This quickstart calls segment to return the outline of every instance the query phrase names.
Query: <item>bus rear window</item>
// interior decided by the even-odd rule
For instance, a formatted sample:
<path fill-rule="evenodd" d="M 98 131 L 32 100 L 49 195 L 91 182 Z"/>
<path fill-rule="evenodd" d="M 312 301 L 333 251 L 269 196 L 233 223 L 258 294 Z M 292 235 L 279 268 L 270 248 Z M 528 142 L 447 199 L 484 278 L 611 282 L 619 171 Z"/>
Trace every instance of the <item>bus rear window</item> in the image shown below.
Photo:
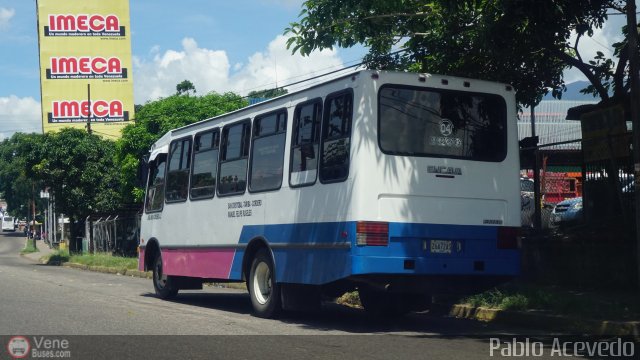
<path fill-rule="evenodd" d="M 379 92 L 379 142 L 381 150 L 386 153 L 395 155 L 441 157 L 475 160 L 479 161 L 500 162 L 506 157 L 506 101 L 499 95 L 458 91 L 399 86 L 383 86 Z"/>

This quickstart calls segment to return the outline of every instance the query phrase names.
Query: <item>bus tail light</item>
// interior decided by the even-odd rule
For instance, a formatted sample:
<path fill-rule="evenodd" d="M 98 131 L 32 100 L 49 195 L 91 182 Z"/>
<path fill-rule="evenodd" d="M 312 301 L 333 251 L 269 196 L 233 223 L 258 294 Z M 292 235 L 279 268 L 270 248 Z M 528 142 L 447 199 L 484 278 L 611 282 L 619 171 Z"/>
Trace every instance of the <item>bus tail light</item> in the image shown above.
<path fill-rule="evenodd" d="M 361 221 L 356 223 L 356 244 L 359 246 L 388 246 L 389 230 L 388 222 L 375 222 Z"/>
<path fill-rule="evenodd" d="M 497 249 L 518 249 L 520 244 L 520 229 L 517 227 L 499 227 L 497 233 Z"/>

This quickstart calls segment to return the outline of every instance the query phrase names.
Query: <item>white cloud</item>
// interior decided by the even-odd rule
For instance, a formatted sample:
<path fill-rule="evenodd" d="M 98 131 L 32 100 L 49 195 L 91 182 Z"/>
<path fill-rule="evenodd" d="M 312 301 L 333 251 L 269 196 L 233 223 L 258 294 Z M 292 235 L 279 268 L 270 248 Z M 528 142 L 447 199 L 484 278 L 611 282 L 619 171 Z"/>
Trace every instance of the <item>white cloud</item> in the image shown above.
<path fill-rule="evenodd" d="M 181 50 L 167 50 L 162 53 L 155 53 L 153 59 L 147 60 L 134 57 L 134 82 L 135 102 L 139 104 L 175 93 L 175 85 L 186 79 L 192 81 L 199 95 L 214 91 L 221 93 L 231 91 L 244 95 L 253 90 L 259 90 L 287 84 L 341 67 L 342 63 L 336 51 L 330 50 L 315 52 L 310 56 L 304 57 L 298 54 L 292 55 L 290 50 L 286 49 L 286 36 L 279 35 L 270 43 L 265 51 L 255 53 L 247 59 L 246 63 L 230 65 L 226 51 L 200 48 L 193 38 L 183 38 Z"/>
<path fill-rule="evenodd" d="M 273 5 L 280 6 L 286 8 L 302 8 L 302 6 L 304 2 L 303 0 L 261 0 L 262 3 L 269 5 Z"/>
<path fill-rule="evenodd" d="M 194 39 L 185 37 L 182 42 L 182 51 L 168 50 L 162 54 L 157 48 L 152 49 L 156 56 L 150 61 L 134 57 L 134 94 L 135 102 L 139 104 L 161 97 L 165 97 L 175 93 L 175 88 L 177 84 L 186 79 L 191 81 L 199 93 L 206 93 L 212 90 L 220 90 L 217 85 L 222 83 L 226 84 L 228 80 L 229 62 L 226 54 L 222 51 L 215 51 L 198 47 Z"/>
<path fill-rule="evenodd" d="M 279 35 L 269 44 L 266 52 L 256 53 L 249 58 L 247 64 L 230 78 L 236 91 L 245 96 L 249 91 L 276 87 L 285 85 L 333 70 L 341 68 L 343 64 L 335 50 L 325 50 L 313 53 L 305 58 L 298 53 L 292 55 L 290 50 L 286 48 L 287 37 Z"/>
<path fill-rule="evenodd" d="M 15 9 L 0 8 L 0 30 L 8 28 L 11 19 L 15 14 Z"/>
<path fill-rule="evenodd" d="M 41 107 L 40 103 L 31 97 L 20 98 L 16 96 L 12 95 L 8 97 L 0 97 L 0 126 L 0 140 L 9 137 L 16 132 L 32 133 L 33 132 L 41 132 Z"/>

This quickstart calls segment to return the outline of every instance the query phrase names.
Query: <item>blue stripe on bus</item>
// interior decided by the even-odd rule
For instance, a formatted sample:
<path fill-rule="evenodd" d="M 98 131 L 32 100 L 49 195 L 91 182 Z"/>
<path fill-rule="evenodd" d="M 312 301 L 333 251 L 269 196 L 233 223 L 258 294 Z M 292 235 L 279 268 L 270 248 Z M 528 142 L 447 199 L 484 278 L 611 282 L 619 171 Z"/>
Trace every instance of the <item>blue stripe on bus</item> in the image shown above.
<path fill-rule="evenodd" d="M 311 284 L 321 284 L 336 280 L 350 275 L 350 256 L 351 234 L 355 233 L 355 222 L 328 222 L 326 223 L 309 223 L 274 225 L 264 225 L 244 226 L 241 235 L 239 243 L 243 245 L 256 238 L 263 238 L 271 245 L 276 267 L 276 279 L 280 282 L 285 282 Z M 245 250 L 237 250 L 230 273 L 230 279 L 242 279 L 242 262 Z M 307 247 L 303 248 L 297 247 L 304 245 L 318 245 L 323 248 Z"/>
<path fill-rule="evenodd" d="M 498 250 L 496 244 L 497 226 L 478 226 L 427 224 L 389 223 L 390 240 L 388 246 L 355 246 L 355 222 L 330 222 L 321 223 L 288 224 L 244 226 L 239 243 L 244 244 L 258 237 L 263 238 L 270 244 L 274 255 L 277 282 L 281 282 L 319 285 L 342 279 L 352 275 L 380 274 L 431 275 L 498 275 L 513 276 L 519 274 L 520 262 L 519 250 Z M 454 246 L 451 254 L 434 254 L 430 252 L 429 245 L 431 240 L 451 240 Z M 241 279 L 241 269 L 244 250 L 237 250 L 230 273 L 230 279 Z M 413 261 L 413 266 L 405 267 L 405 260 Z"/>

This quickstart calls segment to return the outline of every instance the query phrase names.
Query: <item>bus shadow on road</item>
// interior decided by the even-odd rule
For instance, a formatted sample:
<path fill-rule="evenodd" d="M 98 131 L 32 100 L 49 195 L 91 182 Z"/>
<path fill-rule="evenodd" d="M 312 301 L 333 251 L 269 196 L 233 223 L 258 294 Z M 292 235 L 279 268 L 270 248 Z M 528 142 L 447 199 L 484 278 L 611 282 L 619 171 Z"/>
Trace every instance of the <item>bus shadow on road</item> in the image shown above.
<path fill-rule="evenodd" d="M 489 334 L 505 332 L 500 327 L 463 319 L 456 319 L 442 314 L 425 312 L 395 317 L 373 317 L 362 309 L 349 307 L 331 302 L 324 302 L 320 310 L 307 312 L 283 311 L 278 318 L 271 320 L 308 330 L 321 331 L 331 334 L 333 332 L 345 332 L 355 334 L 367 334 L 408 333 L 416 335 L 421 334 L 446 334 L 454 336 L 472 334 Z M 174 299 L 169 301 L 174 303 L 201 308 L 229 312 L 244 315 L 252 315 L 252 307 L 250 298 L 247 293 L 229 289 L 215 289 L 222 292 L 182 292 Z M 148 297 L 156 297 L 151 293 L 142 295 Z"/>
<path fill-rule="evenodd" d="M 252 310 L 251 302 L 248 294 L 239 292 L 212 293 L 202 292 L 180 292 L 178 296 L 173 299 L 167 301 L 184 305 L 223 311 L 232 312 L 240 314 L 250 314 Z M 155 298 L 157 296 L 153 293 L 143 294 L 142 296 Z"/>

